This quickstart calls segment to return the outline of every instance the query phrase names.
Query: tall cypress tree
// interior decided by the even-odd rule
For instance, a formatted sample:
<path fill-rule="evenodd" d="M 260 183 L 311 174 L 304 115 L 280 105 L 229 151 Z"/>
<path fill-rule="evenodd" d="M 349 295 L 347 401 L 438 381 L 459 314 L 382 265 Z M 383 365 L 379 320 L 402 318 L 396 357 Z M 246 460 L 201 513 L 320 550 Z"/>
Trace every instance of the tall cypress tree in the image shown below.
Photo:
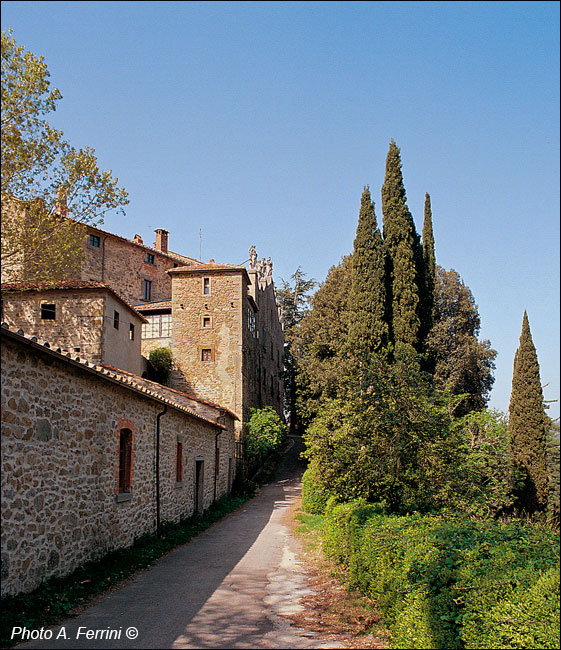
<path fill-rule="evenodd" d="M 532 339 L 527 315 L 525 310 L 519 345 L 515 355 L 509 413 L 509 434 L 512 457 L 515 465 L 522 473 L 523 485 L 517 492 L 519 507 L 529 513 L 546 508 L 548 491 L 548 476 L 546 442 L 546 433 L 548 420 L 544 410 L 543 393 L 541 385 L 538 358 Z"/>
<path fill-rule="evenodd" d="M 388 342 L 388 327 L 385 319 L 384 255 L 382 237 L 377 224 L 374 205 L 372 199 L 368 185 L 363 191 L 352 259 L 352 279 L 349 300 L 350 315 L 349 326 L 349 354 L 367 362 L 371 355 L 385 347 Z"/>
<path fill-rule="evenodd" d="M 423 229 L 422 234 L 423 274 L 423 286 L 422 317 L 421 321 L 422 329 L 422 340 L 424 341 L 433 325 L 435 304 L 436 268 L 435 249 L 432 222 L 432 216 L 430 195 L 426 193 L 425 197 Z"/>
<path fill-rule="evenodd" d="M 392 139 L 386 161 L 385 180 L 382 189 L 383 231 L 386 256 L 386 285 L 387 317 L 391 325 L 390 335 L 396 347 L 402 346 L 419 350 L 421 338 L 421 325 L 419 315 L 419 238 L 406 202 L 406 197 L 401 168 L 400 150 Z"/>

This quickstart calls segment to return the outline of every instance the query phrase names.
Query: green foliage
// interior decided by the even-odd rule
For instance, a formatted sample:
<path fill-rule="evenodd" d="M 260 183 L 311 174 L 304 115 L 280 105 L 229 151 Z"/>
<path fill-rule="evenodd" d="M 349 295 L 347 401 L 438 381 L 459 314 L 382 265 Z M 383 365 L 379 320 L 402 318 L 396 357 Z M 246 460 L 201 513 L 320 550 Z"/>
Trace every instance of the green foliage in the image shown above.
<path fill-rule="evenodd" d="M 325 281 L 316 292 L 312 299 L 312 310 L 305 315 L 291 341 L 291 350 L 298 361 L 298 373 L 296 378 L 297 392 L 296 401 L 299 418 L 303 426 L 307 425 L 317 413 L 323 399 L 339 397 L 341 390 L 341 378 L 348 374 L 352 366 L 347 353 L 347 336 L 349 319 L 348 310 L 349 287 L 351 283 L 352 257 L 347 255 L 338 265 L 331 268 Z"/>
<path fill-rule="evenodd" d="M 494 380 L 493 374 L 496 351 L 491 349 L 489 340 L 478 341 L 480 326 L 480 319 L 475 301 L 469 288 L 464 283 L 457 272 L 453 270 L 447 271 L 438 265 L 436 278 L 434 324 L 426 340 L 426 350 L 430 358 L 435 383 L 440 386 L 447 386 L 455 395 L 466 394 L 455 414 L 460 416 L 474 410 L 479 411 L 486 405 Z"/>
<path fill-rule="evenodd" d="M 309 292 L 313 290 L 318 283 L 314 280 L 306 280 L 305 275 L 299 267 L 291 277 L 292 285 L 283 280 L 281 286 L 277 291 L 277 298 L 283 314 L 284 330 L 286 344 L 284 354 L 284 388 L 285 412 L 289 414 L 289 422 L 292 433 L 298 428 L 297 404 L 297 386 L 296 377 L 299 371 L 299 360 L 293 351 L 293 344 L 296 337 L 300 323 L 305 316 L 309 312 L 311 299 Z"/>
<path fill-rule="evenodd" d="M 244 440 L 245 444 L 245 451 L 248 456 L 255 456 L 261 453 L 266 453 L 275 449 L 281 444 L 286 434 L 286 426 L 277 413 L 270 405 L 260 409 L 251 408 L 251 414 Z"/>
<path fill-rule="evenodd" d="M 422 276 L 423 280 L 421 308 L 421 313 L 422 339 L 424 342 L 433 325 L 434 319 L 436 278 L 436 267 L 435 246 L 432 222 L 432 215 L 430 195 L 426 192 L 425 199 L 423 228 L 422 235 L 422 251 L 423 263 L 422 268 L 423 272 Z"/>
<path fill-rule="evenodd" d="M 332 495 L 330 491 L 317 480 L 316 476 L 316 472 L 312 463 L 304 473 L 302 479 L 302 509 L 306 512 L 312 514 L 319 515 L 323 514 L 328 500 Z"/>
<path fill-rule="evenodd" d="M 377 224 L 374 206 L 367 186 L 362 195 L 353 253 L 349 302 L 349 330 L 348 334 L 349 356 L 361 362 L 368 362 L 372 354 L 386 348 L 388 344 L 388 325 L 385 319 L 385 264 L 382 237 Z"/>
<path fill-rule="evenodd" d="M 227 496 L 214 503 L 204 514 L 191 517 L 178 523 L 164 522 L 161 536 L 145 535 L 137 539 L 131 547 L 112 552 L 101 559 L 84 565 L 65 578 L 49 578 L 33 592 L 2 599 L 2 647 L 8 647 L 15 644 L 10 639 L 13 626 L 25 626 L 36 629 L 44 625 L 52 625 L 69 614 L 70 610 L 79 605 L 94 594 L 100 593 L 136 572 L 147 567 L 154 561 L 170 550 L 189 541 L 193 537 L 246 502 L 249 497 L 236 497 Z"/>
<path fill-rule="evenodd" d="M 539 648 L 554 648 L 559 636 L 559 538 L 555 533 L 517 521 L 506 524 L 492 521 L 475 522 L 458 517 L 414 514 L 402 517 L 385 514 L 383 508 L 360 501 L 337 505 L 333 499 L 328 505 L 324 521 L 324 547 L 329 555 L 347 567 L 351 584 L 373 599 L 384 612 L 386 621 L 392 632 L 392 648 Z"/>
<path fill-rule="evenodd" d="M 171 349 L 167 347 L 161 347 L 150 350 L 149 361 L 150 378 L 153 380 L 163 384 L 166 384 L 170 372 L 172 368 L 172 356 Z"/>
<path fill-rule="evenodd" d="M 478 518 L 497 517 L 510 511 L 513 502 L 512 493 L 518 475 L 514 469 L 510 453 L 507 422 L 503 413 L 483 410 L 479 412 L 473 412 L 454 422 L 452 436 L 456 452 L 449 467 L 449 492 L 443 503 L 447 509 Z"/>
<path fill-rule="evenodd" d="M 514 463 L 523 476 L 523 486 L 517 491 L 518 507 L 525 512 L 532 513 L 538 510 L 544 510 L 547 504 L 548 492 L 548 474 L 546 454 L 546 432 L 549 421 L 545 413 L 538 358 L 531 335 L 527 314 L 524 312 L 520 343 L 515 355 L 511 395 L 509 409 L 509 430 L 511 450 Z"/>
<path fill-rule="evenodd" d="M 105 212 L 128 203 L 127 192 L 117 187 L 118 179 L 111 178 L 111 172 L 99 170 L 94 150 L 88 147 L 78 150 L 65 141 L 62 132 L 52 128 L 42 116 L 55 110 L 57 101 L 62 97 L 57 89 L 50 90 L 49 72 L 44 60 L 18 45 L 10 31 L 2 32 L 1 136 L 2 168 L 1 192 L 2 204 L 2 263 L 6 274 L 14 281 L 51 281 L 65 279 L 80 268 L 83 253 L 84 237 L 83 223 L 100 223 Z"/>
<path fill-rule="evenodd" d="M 419 264 L 423 254 L 418 250 L 420 246 L 413 219 L 406 202 L 406 195 L 401 168 L 400 150 L 392 139 L 386 161 L 386 172 L 382 191 L 383 227 L 384 244 L 386 252 L 386 293 L 388 317 L 391 324 L 390 339 L 398 350 L 402 345 L 407 349 L 419 350 L 421 341 L 421 323 L 419 318 L 420 304 L 420 290 Z"/>
<path fill-rule="evenodd" d="M 341 501 L 363 498 L 369 501 L 385 500 L 393 510 L 416 508 L 425 510 L 443 505 L 449 491 L 449 470 L 456 457 L 456 444 L 450 434 L 455 400 L 445 391 L 434 390 L 428 378 L 409 357 L 397 357 L 390 366 L 380 357 L 374 355 L 370 366 L 362 379 L 361 389 L 349 381 L 346 394 L 339 399 L 327 400 L 305 435 L 306 448 L 305 455 L 313 463 L 317 482 Z"/>
<path fill-rule="evenodd" d="M 550 513 L 559 520 L 560 510 L 560 448 L 559 421 L 551 423 L 547 435 L 547 459 L 549 475 L 549 489 L 548 508 Z"/>

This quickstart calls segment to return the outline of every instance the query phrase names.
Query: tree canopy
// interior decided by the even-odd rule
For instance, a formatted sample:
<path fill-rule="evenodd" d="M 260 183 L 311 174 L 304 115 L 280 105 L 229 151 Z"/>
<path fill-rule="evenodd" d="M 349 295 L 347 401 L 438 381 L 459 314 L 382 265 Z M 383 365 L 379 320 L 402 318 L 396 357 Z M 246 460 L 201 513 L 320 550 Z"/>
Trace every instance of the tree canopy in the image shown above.
<path fill-rule="evenodd" d="M 94 150 L 88 146 L 77 150 L 65 140 L 62 132 L 51 127 L 44 116 L 56 109 L 56 102 L 62 98 L 60 90 L 50 88 L 50 74 L 42 56 L 35 55 L 16 43 L 10 31 L 2 32 L 1 112 L 2 160 L 1 192 L 2 196 L 2 255 L 3 275 L 13 281 L 31 279 L 45 281 L 64 279 L 80 267 L 83 254 L 84 224 L 100 222 L 108 210 L 120 208 L 128 203 L 127 192 L 118 186 L 118 179 L 112 177 L 111 171 L 100 171 Z"/>

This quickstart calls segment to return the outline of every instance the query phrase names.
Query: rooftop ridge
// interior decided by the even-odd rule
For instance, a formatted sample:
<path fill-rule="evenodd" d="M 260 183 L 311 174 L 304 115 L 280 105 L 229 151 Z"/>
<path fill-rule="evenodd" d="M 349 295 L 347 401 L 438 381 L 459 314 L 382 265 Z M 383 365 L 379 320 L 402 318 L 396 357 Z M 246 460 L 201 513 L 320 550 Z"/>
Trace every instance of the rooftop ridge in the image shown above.
<path fill-rule="evenodd" d="M 70 362 L 74 365 L 87 369 L 87 371 L 103 378 L 109 378 L 113 381 L 135 392 L 146 395 L 177 410 L 184 412 L 199 420 L 203 421 L 215 427 L 225 429 L 225 426 L 198 414 L 187 407 L 167 398 L 136 383 L 132 378 L 128 381 L 119 374 L 123 371 L 115 372 L 116 369 L 110 370 L 111 366 L 105 368 L 103 364 L 98 365 L 81 358 L 77 355 L 74 359 L 70 353 L 65 353 L 60 352 L 60 348 L 53 349 L 49 342 L 39 343 L 36 336 L 32 337 L 25 334 L 21 328 L 16 331 L 12 330 L 5 322 L 1 324 L 2 335 L 8 334 L 17 340 L 24 341 L 28 344 L 39 349 L 48 350 L 49 354 L 57 357 L 66 362 Z"/>

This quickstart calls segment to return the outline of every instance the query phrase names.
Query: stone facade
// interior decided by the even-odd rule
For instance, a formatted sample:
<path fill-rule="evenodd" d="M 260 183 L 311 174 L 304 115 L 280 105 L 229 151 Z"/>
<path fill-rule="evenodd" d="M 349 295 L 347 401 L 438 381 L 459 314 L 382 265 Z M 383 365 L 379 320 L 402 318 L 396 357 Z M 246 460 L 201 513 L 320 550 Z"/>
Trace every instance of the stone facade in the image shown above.
<path fill-rule="evenodd" d="M 172 278 L 172 299 L 171 304 L 172 326 L 171 347 L 174 363 L 170 384 L 174 387 L 191 394 L 213 400 L 235 412 L 244 423 L 248 420 L 251 407 L 273 406 L 282 417 L 282 373 L 284 339 L 271 278 L 259 280 L 255 272 L 251 272 L 254 286 L 245 267 L 211 263 L 192 267 L 181 267 L 168 271 Z"/>
<path fill-rule="evenodd" d="M 228 492 L 233 478 L 234 440 L 234 415 L 209 403 L 184 400 L 150 382 L 104 368 L 94 367 L 45 347 L 24 336 L 3 328 L 2 355 L 2 492 L 3 514 L 2 541 L 2 594 L 6 595 L 31 590 L 49 576 L 67 574 L 84 562 L 101 557 L 111 550 L 128 546 L 140 535 L 154 532 L 156 527 L 156 433 L 158 414 L 167 411 L 160 418 L 160 493 L 162 521 L 175 521 L 193 514 L 196 504 L 203 509 Z M 130 491 L 119 490 L 119 440 L 122 431 L 130 432 L 132 442 Z M 178 441 L 183 445 L 182 482 L 176 482 Z"/>
<path fill-rule="evenodd" d="M 36 336 L 67 353 L 76 354 L 95 363 L 106 363 L 140 375 L 144 370 L 144 362 L 141 355 L 141 329 L 146 319 L 108 287 L 98 282 L 69 281 L 65 283 L 58 283 L 57 288 L 43 289 L 39 286 L 30 284 L 12 284 L 2 285 L 2 321 L 16 329 L 21 329 L 31 336 Z"/>
<path fill-rule="evenodd" d="M 171 295 L 171 280 L 166 270 L 180 266 L 200 264 L 197 260 L 168 251 L 167 246 L 167 232 L 160 229 L 156 231 L 158 248 L 146 246 L 137 234 L 133 241 L 88 225 L 85 246 L 85 259 L 79 279 L 100 281 L 110 286 L 120 295 L 133 304 L 138 303 L 169 299 Z M 147 289 L 146 281 L 149 283 L 149 295 L 145 293 Z"/>

